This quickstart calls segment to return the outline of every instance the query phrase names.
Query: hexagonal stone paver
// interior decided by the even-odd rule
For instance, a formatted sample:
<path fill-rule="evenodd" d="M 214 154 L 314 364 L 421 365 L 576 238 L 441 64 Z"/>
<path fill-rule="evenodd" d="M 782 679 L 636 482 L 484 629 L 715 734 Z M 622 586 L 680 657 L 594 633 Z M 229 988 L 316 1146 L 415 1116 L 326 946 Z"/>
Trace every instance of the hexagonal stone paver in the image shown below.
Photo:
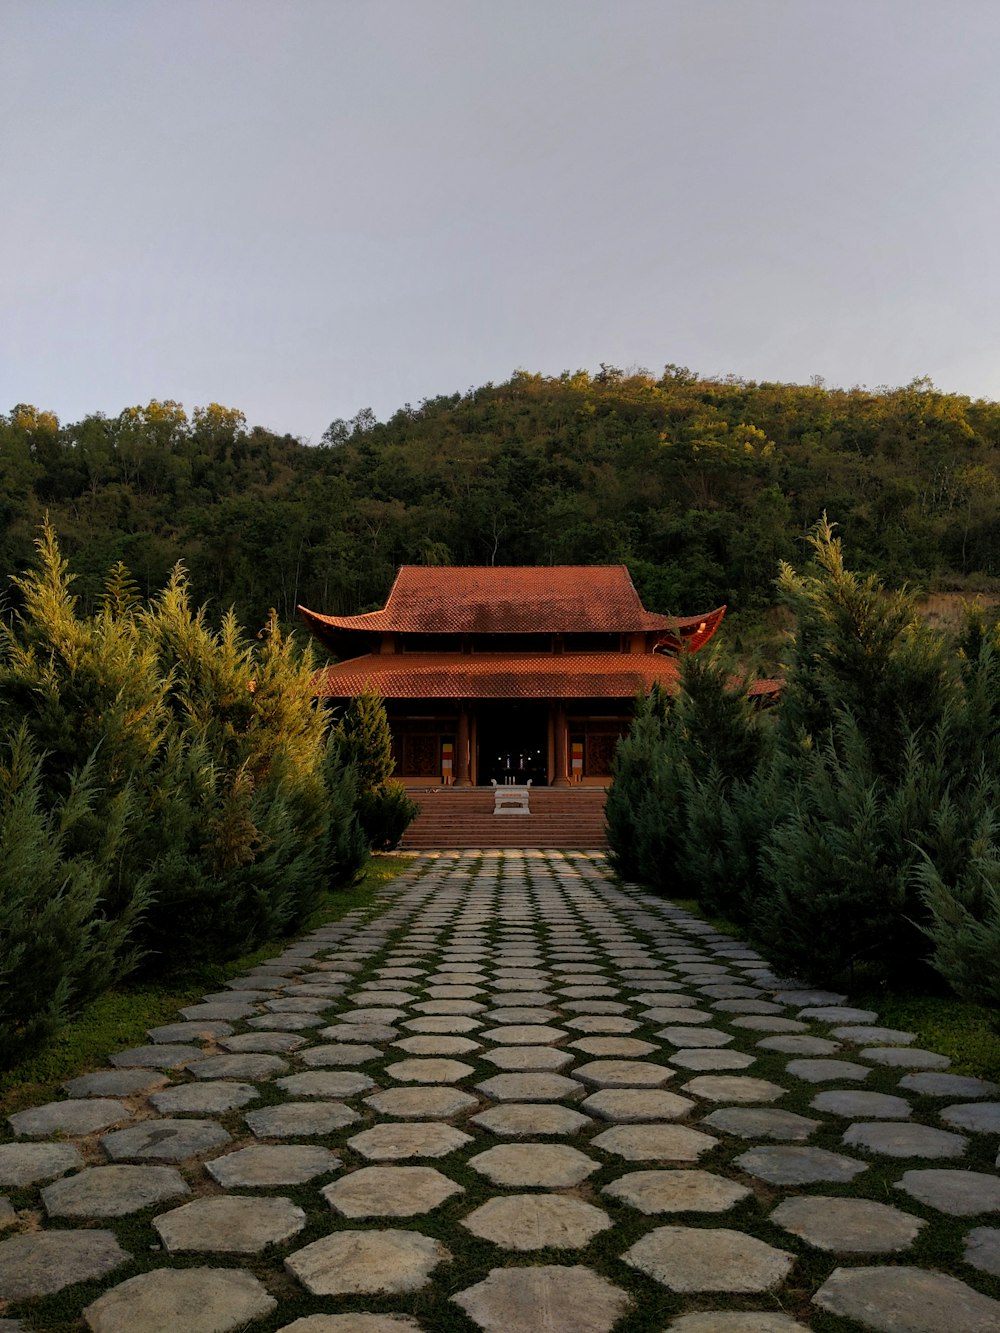
<path fill-rule="evenodd" d="M 293 1145 L 262 1145 L 247 1147 L 205 1163 L 210 1175 L 225 1188 L 244 1187 L 266 1187 L 300 1184 L 338 1168 L 341 1164 L 338 1155 L 321 1146 Z"/>
<path fill-rule="evenodd" d="M 444 1156 L 471 1142 L 471 1136 L 451 1126 L 437 1123 L 403 1122 L 377 1125 L 356 1135 L 348 1141 L 349 1147 L 368 1160 L 397 1160 L 416 1157 L 436 1158 Z"/>
<path fill-rule="evenodd" d="M 476 1236 L 509 1250 L 526 1251 L 548 1248 L 578 1248 L 587 1244 L 594 1236 L 612 1225 L 610 1218 L 600 1209 L 580 1200 L 560 1195 L 534 1194 L 497 1197 L 489 1200 L 463 1219 L 462 1225 Z"/>
<path fill-rule="evenodd" d="M 599 1134 L 591 1142 L 595 1146 L 630 1161 L 696 1161 L 701 1155 L 717 1145 L 718 1139 L 682 1125 L 646 1123 L 618 1125 Z"/>
<path fill-rule="evenodd" d="M 465 1033 L 479 1030 L 483 1024 L 479 1021 L 463 1015 L 429 1015 L 407 1020 L 401 1025 L 415 1033 L 434 1034 Z"/>
<path fill-rule="evenodd" d="M 965 1239 L 964 1261 L 980 1271 L 1000 1277 L 1000 1229 L 987 1227 L 979 1227 L 970 1230 Z"/>
<path fill-rule="evenodd" d="M 220 1081 L 214 1082 L 175 1084 L 150 1095 L 150 1102 L 159 1112 L 172 1113 L 218 1114 L 247 1104 L 259 1096 L 257 1088 L 250 1084 Z"/>
<path fill-rule="evenodd" d="M 328 1134 L 353 1123 L 359 1119 L 359 1114 L 340 1102 L 312 1101 L 299 1103 L 294 1102 L 262 1108 L 246 1114 L 244 1120 L 255 1136 L 261 1138 L 288 1138 Z"/>
<path fill-rule="evenodd" d="M 685 1070 L 704 1071 L 747 1069 L 756 1062 L 754 1057 L 740 1051 L 705 1048 L 675 1050 L 670 1056 L 671 1064 Z"/>
<path fill-rule="evenodd" d="M 293 1075 L 277 1080 L 276 1086 L 292 1096 L 298 1096 L 334 1099 L 349 1097 L 376 1087 L 374 1080 L 368 1076 L 352 1070 L 318 1071 Z"/>
<path fill-rule="evenodd" d="M 136 1095 L 164 1086 L 168 1081 L 165 1075 L 155 1070 L 135 1068 L 131 1069 L 99 1070 L 71 1079 L 62 1085 L 62 1090 L 72 1097 L 107 1097 L 111 1098 Z"/>
<path fill-rule="evenodd" d="M 178 1162 L 231 1142 L 230 1136 L 215 1120 L 155 1118 L 101 1137 L 100 1144 L 113 1161 L 129 1160 Z"/>
<path fill-rule="evenodd" d="M 162 1201 L 189 1194 L 189 1187 L 174 1167 L 123 1165 L 108 1165 L 89 1168 L 54 1182 L 42 1190 L 42 1199 L 48 1216 L 86 1218 L 123 1216 Z"/>
<path fill-rule="evenodd" d="M 502 1025 L 527 1023 L 532 1024 L 546 1023 L 560 1017 L 557 1011 L 550 1008 L 539 1006 L 526 1006 L 516 1005 L 491 1009 L 483 1017 L 489 1022 Z M 481 1021 L 478 1026 L 483 1026 Z"/>
<path fill-rule="evenodd" d="M 869 1124 L 865 1123 L 851 1124 L 843 1136 L 844 1145 L 894 1158 L 910 1157 L 931 1158 L 953 1158 L 963 1156 L 969 1141 L 958 1134 L 918 1124 L 882 1121 Z"/>
<path fill-rule="evenodd" d="M 277 1333 L 412 1333 L 420 1330 L 422 1326 L 409 1315 L 388 1315 L 351 1313 L 338 1315 L 318 1315 L 306 1316 L 280 1328 Z"/>
<path fill-rule="evenodd" d="M 930 1072 L 906 1074 L 899 1082 L 900 1088 L 923 1095 L 946 1097 L 988 1097 L 1000 1093 L 1000 1085 L 989 1081 L 967 1076 Z"/>
<path fill-rule="evenodd" d="M 963 1333 L 994 1333 L 1000 1325 L 1000 1303 L 980 1294 L 954 1278 L 941 1273 L 900 1266 L 866 1268 L 837 1268 L 812 1299 L 820 1309 L 858 1322 L 877 1333 L 939 1333 L 943 1330 L 961 1329 Z"/>
<path fill-rule="evenodd" d="M 364 1099 L 366 1103 L 381 1114 L 408 1119 L 436 1118 L 449 1119 L 479 1105 L 478 1099 L 460 1089 L 446 1087 L 408 1087 L 392 1088 L 372 1094 Z"/>
<path fill-rule="evenodd" d="M 842 1006 L 846 1001 L 847 997 L 843 994 L 826 991 L 797 989 L 786 989 L 774 992 L 774 997 L 777 1002 L 798 1007 L 809 1006 Z"/>
<path fill-rule="evenodd" d="M 24 1186 L 62 1175 L 67 1171 L 80 1168 L 84 1165 L 83 1158 L 73 1145 L 62 1143 L 13 1143 L 0 1145 L 0 1186 Z"/>
<path fill-rule="evenodd" d="M 868 1200 L 806 1195 L 784 1200 L 772 1213 L 770 1220 L 819 1249 L 849 1253 L 894 1253 L 910 1247 L 925 1224 L 923 1220 L 893 1207 Z"/>
<path fill-rule="evenodd" d="M 566 1026 L 582 1032 L 596 1034 L 629 1034 L 640 1026 L 638 1022 L 620 1016 L 610 1015 L 581 1015 L 566 1020 Z"/>
<path fill-rule="evenodd" d="M 685 1048 L 699 1048 L 704 1049 L 729 1045 L 733 1040 L 733 1035 L 714 1028 L 695 1028 L 680 1026 L 668 1026 L 657 1032 L 657 1036 L 676 1047 Z"/>
<path fill-rule="evenodd" d="M 438 1264 L 451 1258 L 450 1253 L 437 1241 L 413 1231 L 382 1229 L 359 1231 L 342 1231 L 324 1237 L 285 1258 L 285 1267 L 313 1295 L 396 1293 L 415 1291 L 427 1285 L 432 1271 Z"/>
<path fill-rule="evenodd" d="M 72 1099 L 60 1102 L 53 1102 L 16 1113 L 8 1118 L 8 1123 L 15 1134 L 30 1137 L 43 1137 L 50 1134 L 63 1134 L 71 1136 L 85 1135 L 131 1118 L 131 1113 L 125 1105 L 115 1100 L 94 1098 L 90 1099 Z"/>
<path fill-rule="evenodd" d="M 575 1058 L 574 1052 L 551 1046 L 499 1046 L 482 1053 L 483 1059 L 503 1070 L 513 1072 L 557 1071 L 573 1063 Z"/>
<path fill-rule="evenodd" d="M 638 1058 L 655 1052 L 658 1048 L 652 1043 L 630 1037 L 606 1036 L 583 1037 L 570 1043 L 571 1049 L 594 1057 L 609 1058 L 615 1057 Z"/>
<path fill-rule="evenodd" d="M 851 1089 L 853 1090 L 827 1090 L 816 1095 L 809 1105 L 820 1111 L 852 1119 L 859 1117 L 900 1120 L 908 1119 L 912 1111 L 910 1103 L 902 1098 L 892 1095 Z"/>
<path fill-rule="evenodd" d="M 370 1008 L 355 1009 L 344 1012 L 339 1017 L 339 1021 L 347 1023 L 362 1023 L 369 1022 L 381 1024 L 393 1024 L 397 1020 L 405 1017 L 405 1011 L 397 1008 L 380 1007 L 376 1008 Z"/>
<path fill-rule="evenodd" d="M 219 1040 L 219 1044 L 223 1050 L 232 1053 L 286 1053 L 296 1050 L 305 1043 L 305 1038 L 293 1032 L 280 1030 L 263 1030 L 254 1032 L 240 1034 Z"/>
<path fill-rule="evenodd" d="M 769 1312 L 748 1312 L 705 1311 L 682 1316 L 667 1325 L 668 1333 L 809 1333 L 808 1329 L 789 1315 Z"/>
<path fill-rule="evenodd" d="M 872 1071 L 868 1068 L 851 1061 L 816 1058 L 818 1059 L 797 1059 L 789 1061 L 785 1067 L 788 1073 L 807 1082 L 814 1083 L 840 1081 L 864 1081 Z"/>
<path fill-rule="evenodd" d="M 759 1049 L 792 1055 L 809 1056 L 829 1056 L 842 1049 L 841 1043 L 830 1040 L 802 1034 L 781 1034 L 761 1039 L 757 1044 Z"/>
<path fill-rule="evenodd" d="M 364 1043 L 379 1042 L 390 1042 L 399 1036 L 398 1030 L 391 1025 L 369 1022 L 348 1023 L 342 1022 L 322 1029 L 317 1035 L 325 1041 L 332 1042 Z"/>
<path fill-rule="evenodd" d="M 441 1058 L 410 1058 L 387 1065 L 384 1072 L 398 1081 L 431 1084 L 444 1084 L 458 1082 L 474 1072 L 473 1067 L 457 1060 Z"/>
<path fill-rule="evenodd" d="M 573 1147 L 559 1144 L 506 1144 L 491 1148 L 471 1158 L 467 1164 L 494 1184 L 511 1187 L 567 1188 L 577 1185 L 598 1169 L 600 1164 Z"/>
<path fill-rule="evenodd" d="M 187 1062 L 186 1069 L 200 1079 L 268 1080 L 280 1074 L 286 1074 L 289 1068 L 287 1061 L 276 1055 L 246 1053 L 216 1055 Z"/>
<path fill-rule="evenodd" d="M 244 1328 L 250 1321 L 267 1315 L 276 1308 L 277 1303 L 254 1276 L 239 1269 L 186 1268 L 182 1269 L 160 1268 L 130 1279 L 106 1292 L 82 1312 L 91 1333 L 167 1333 L 182 1329 L 187 1333 L 233 1333 Z"/>
<path fill-rule="evenodd" d="M 629 1296 L 592 1270 L 581 1266 L 528 1266 L 493 1269 L 483 1281 L 451 1298 L 484 1333 L 537 1333 L 542 1325 L 547 1333 L 609 1333 L 630 1304 Z"/>
<path fill-rule="evenodd" d="M 280 1197 L 249 1198 L 240 1195 L 196 1200 L 153 1219 L 153 1225 L 169 1253 L 186 1251 L 255 1254 L 270 1244 L 279 1244 L 299 1233 L 306 1225 L 305 1212 L 289 1199 Z"/>
<path fill-rule="evenodd" d="M 840 1027 L 832 1030 L 833 1037 L 866 1046 L 876 1043 L 888 1045 L 908 1045 L 917 1038 L 915 1033 L 891 1028 L 866 1025 Z"/>
<path fill-rule="evenodd" d="M 292 1032 L 301 1032 L 318 1027 L 322 1020 L 319 1014 L 314 1012 L 283 1012 L 279 1013 L 270 1013 L 260 1016 L 250 1018 L 246 1021 L 250 1027 L 271 1031 L 276 1030 Z"/>
<path fill-rule="evenodd" d="M 586 1098 L 581 1104 L 582 1109 L 605 1120 L 621 1123 L 680 1119 L 697 1105 L 691 1100 L 662 1089 L 624 1089 L 612 1088 L 598 1090 Z"/>
<path fill-rule="evenodd" d="M 666 1066 L 639 1060 L 594 1060 L 573 1068 L 572 1077 L 594 1086 L 604 1088 L 659 1088 L 674 1075 L 674 1071 Z"/>
<path fill-rule="evenodd" d="M 393 990 L 371 985 L 351 994 L 350 999 L 360 1004 L 400 1005 L 405 1006 L 410 1004 L 414 1000 L 414 995 L 410 991 L 400 988 Z"/>
<path fill-rule="evenodd" d="M 477 1085 L 477 1090 L 496 1101 L 557 1101 L 582 1097 L 584 1089 L 579 1081 L 556 1073 L 540 1072 L 536 1073 L 508 1073 L 497 1075 Z"/>
<path fill-rule="evenodd" d="M 365 1167 L 340 1178 L 322 1190 L 323 1196 L 335 1211 L 348 1218 L 389 1217 L 407 1217 L 428 1212 L 455 1195 L 463 1192 L 463 1188 L 434 1168 L 417 1166 L 413 1167 Z"/>
<path fill-rule="evenodd" d="M 769 1081 L 749 1076 L 729 1075 L 703 1075 L 684 1084 L 680 1091 L 714 1102 L 750 1103 L 773 1102 L 785 1095 L 785 1089 Z"/>
<path fill-rule="evenodd" d="M 818 1020 L 822 1022 L 842 1024 L 854 1024 L 877 1023 L 878 1016 L 877 1012 L 846 1006 L 811 1006 L 802 1009 L 798 1014 L 799 1018 L 805 1020 Z"/>
<path fill-rule="evenodd" d="M 182 1007 L 179 1011 L 184 1019 L 194 1022 L 210 1020 L 236 1021 L 247 1017 L 259 1011 L 255 1001 L 242 1001 L 234 999 L 230 1001 L 222 1001 L 208 1002 Z"/>
<path fill-rule="evenodd" d="M 177 1022 L 163 1025 L 147 1030 L 147 1034 L 154 1043 L 177 1044 L 185 1044 L 190 1041 L 205 1040 L 232 1035 L 234 1030 L 230 1023 L 219 1020 Z"/>
<path fill-rule="evenodd" d="M 701 1123 L 737 1137 L 753 1139 L 762 1138 L 780 1141 L 805 1142 L 819 1126 L 820 1122 L 785 1110 L 767 1107 L 727 1107 L 715 1111 L 705 1117 Z"/>
<path fill-rule="evenodd" d="M 647 1215 L 677 1212 L 701 1212 L 716 1213 L 726 1211 L 752 1193 L 748 1188 L 722 1177 L 704 1171 L 676 1169 L 667 1171 L 642 1171 L 629 1173 L 605 1186 L 602 1192 L 620 1200 Z"/>
<path fill-rule="evenodd" d="M 377 1048 L 368 1044 L 333 1043 L 309 1047 L 297 1052 L 297 1058 L 304 1064 L 311 1068 L 343 1066 L 356 1066 L 377 1058 L 383 1053 Z"/>
<path fill-rule="evenodd" d="M 671 1290 L 682 1293 L 707 1292 L 755 1293 L 771 1290 L 785 1280 L 794 1262 L 793 1256 L 752 1237 L 732 1230 L 677 1227 L 668 1226 L 656 1229 L 644 1236 L 622 1255 L 623 1260 Z"/>
<path fill-rule="evenodd" d="M 752 1149 L 735 1159 L 735 1165 L 757 1178 L 776 1185 L 790 1185 L 820 1182 L 848 1183 L 867 1168 L 866 1163 L 819 1148 L 805 1147 L 766 1146 Z"/>
<path fill-rule="evenodd" d="M 437 1035 L 430 1034 L 407 1037 L 393 1043 L 394 1048 L 404 1051 L 407 1055 L 422 1056 L 459 1056 L 469 1054 L 481 1048 L 481 1043 L 461 1036 Z"/>
<path fill-rule="evenodd" d="M 561 1041 L 568 1035 L 563 1029 L 541 1024 L 529 1024 L 506 1025 L 485 1029 L 478 1034 L 483 1038 L 498 1044 L 526 1045 L 541 1045 Z"/>
<path fill-rule="evenodd" d="M 203 1053 L 200 1047 L 187 1044 L 150 1044 L 115 1053 L 109 1056 L 109 1063 L 119 1068 L 142 1068 L 165 1069 L 180 1068 L 190 1060 L 199 1058 Z"/>
<path fill-rule="evenodd" d="M 714 1015 L 692 1007 L 688 1008 L 670 1007 L 655 1007 L 640 1012 L 642 1017 L 654 1023 L 689 1025 L 699 1025 L 711 1023 Z"/>
<path fill-rule="evenodd" d="M 882 1066 L 914 1070 L 946 1070 L 951 1063 L 949 1058 L 938 1053 L 917 1048 L 888 1046 L 889 1047 L 865 1047 L 858 1053 L 860 1058 Z"/>
<path fill-rule="evenodd" d="M 519 1137 L 539 1135 L 562 1135 L 575 1133 L 592 1123 L 587 1116 L 560 1104 L 528 1103 L 524 1104 L 508 1103 L 503 1105 L 491 1107 L 471 1118 L 471 1122 L 499 1136 Z"/>
<path fill-rule="evenodd" d="M 123 1250 L 111 1231 L 81 1229 L 28 1232 L 0 1242 L 0 1300 L 10 1301 L 47 1296 L 73 1284 L 102 1277 L 130 1260 L 131 1256 Z"/>
<path fill-rule="evenodd" d="M 1000 1103 L 970 1103 L 953 1105 L 942 1108 L 939 1114 L 944 1121 L 956 1127 L 979 1133 L 1000 1133 Z"/>
<path fill-rule="evenodd" d="M 1000 1178 L 977 1172 L 942 1168 L 938 1169 L 912 1170 L 905 1172 L 895 1186 L 919 1201 L 951 1216 L 971 1216 L 982 1213 L 1000 1212 Z"/>

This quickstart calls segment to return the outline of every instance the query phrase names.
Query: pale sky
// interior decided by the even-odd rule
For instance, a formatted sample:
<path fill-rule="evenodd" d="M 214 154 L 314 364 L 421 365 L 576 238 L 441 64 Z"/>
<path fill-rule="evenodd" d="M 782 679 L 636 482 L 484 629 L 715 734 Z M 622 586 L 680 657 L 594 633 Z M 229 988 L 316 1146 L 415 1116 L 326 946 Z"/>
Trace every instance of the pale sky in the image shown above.
<path fill-rule="evenodd" d="M 1000 399 L 1000 2 L 996 0 L 140 0 L 0 0 L 0 412 L 27 401 L 70 420 L 158 398 L 241 407 L 250 421 L 316 441 L 330 421 L 370 405 L 382 420 L 404 403 L 505 379 L 518 367 L 549 374 L 585 367 L 684 364 L 701 373 L 801 382 L 820 374 L 831 384 L 901 384 L 925 373 L 947 390 Z"/>

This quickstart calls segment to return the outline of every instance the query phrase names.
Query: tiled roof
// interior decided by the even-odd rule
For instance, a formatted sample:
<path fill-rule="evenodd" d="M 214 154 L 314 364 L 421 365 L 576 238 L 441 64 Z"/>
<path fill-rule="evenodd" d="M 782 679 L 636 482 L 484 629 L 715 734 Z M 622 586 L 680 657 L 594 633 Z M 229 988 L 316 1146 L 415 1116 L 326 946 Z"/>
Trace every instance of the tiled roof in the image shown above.
<path fill-rule="evenodd" d="M 401 567 L 383 610 L 351 617 L 325 616 L 299 606 L 300 614 L 321 639 L 324 628 L 336 631 L 446 633 L 539 633 L 659 631 L 696 630 L 706 616 L 677 619 L 645 611 L 625 566 L 571 566 Z"/>
<path fill-rule="evenodd" d="M 656 680 L 672 691 L 679 675 L 676 659 L 657 654 L 601 653 L 581 654 L 519 653 L 512 654 L 406 653 L 366 655 L 322 669 L 316 676 L 317 693 L 324 697 L 349 698 L 368 688 L 376 690 L 384 699 L 516 699 L 587 698 L 632 699 L 640 692 L 647 693 Z"/>

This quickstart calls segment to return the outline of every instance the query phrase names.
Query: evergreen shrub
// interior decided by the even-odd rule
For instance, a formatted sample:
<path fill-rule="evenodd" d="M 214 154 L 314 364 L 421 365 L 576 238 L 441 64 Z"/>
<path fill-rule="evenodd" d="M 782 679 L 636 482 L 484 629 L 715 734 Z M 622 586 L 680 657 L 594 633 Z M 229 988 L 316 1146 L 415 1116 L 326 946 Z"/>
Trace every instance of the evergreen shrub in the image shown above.
<path fill-rule="evenodd" d="M 24 726 L 0 742 L 0 962 L 0 1067 L 9 1067 L 51 1035 L 72 1011 L 132 970 L 138 958 L 129 938 L 146 904 L 144 883 L 134 883 L 127 903 L 112 917 L 106 910 L 111 888 L 118 878 L 122 846 L 127 833 L 131 793 L 125 789 L 111 804 L 99 838 L 87 853 L 70 849 L 79 824 L 90 821 L 97 796 L 93 764 L 66 778 L 65 794 L 46 801 L 41 763 Z"/>
<path fill-rule="evenodd" d="M 358 790 L 357 803 L 358 819 L 368 847 L 373 850 L 389 850 L 397 846 L 406 829 L 419 812 L 420 806 L 410 799 L 401 783 L 390 780 L 394 767 L 390 729 L 383 701 L 375 690 L 365 690 L 351 700 L 333 728 L 333 735 L 343 761 L 355 771 Z"/>
<path fill-rule="evenodd" d="M 160 596 L 144 606 L 123 566 L 112 569 L 95 612 L 82 616 L 71 590 L 73 577 L 47 524 L 37 540 L 37 566 L 16 580 L 20 609 L 0 630 L 0 804 L 4 854 L 0 871 L 1 1041 L 24 1048 L 44 1038 L 70 1010 L 137 965 L 161 972 L 241 953 L 301 925 L 329 888 L 353 880 L 368 854 L 359 822 L 358 763 L 381 772 L 383 754 L 367 755 L 363 730 L 350 763 L 329 740 L 329 717 L 313 703 L 312 658 L 279 633 L 274 615 L 256 640 L 248 640 L 230 614 L 216 631 L 191 601 L 187 576 L 177 567 Z M 400 821 L 400 807 L 389 792 L 383 824 Z"/>

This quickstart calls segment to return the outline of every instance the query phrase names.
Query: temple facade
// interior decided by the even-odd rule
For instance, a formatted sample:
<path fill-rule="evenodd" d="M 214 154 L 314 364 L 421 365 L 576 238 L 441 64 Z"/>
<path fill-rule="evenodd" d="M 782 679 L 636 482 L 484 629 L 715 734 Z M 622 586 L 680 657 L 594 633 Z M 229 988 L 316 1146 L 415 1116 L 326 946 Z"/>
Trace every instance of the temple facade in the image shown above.
<path fill-rule="evenodd" d="M 679 620 L 645 611 L 625 566 L 483 567 L 403 566 L 381 611 L 353 616 L 328 616 L 299 606 L 299 612 L 314 636 L 340 660 L 317 673 L 317 694 L 334 704 L 372 688 L 384 698 L 393 736 L 396 776 L 409 786 L 469 785 L 532 781 L 534 786 L 607 785 L 616 742 L 629 726 L 635 698 L 657 682 L 672 692 L 678 678 L 677 654 L 703 648 L 721 623 L 725 607 Z"/>

